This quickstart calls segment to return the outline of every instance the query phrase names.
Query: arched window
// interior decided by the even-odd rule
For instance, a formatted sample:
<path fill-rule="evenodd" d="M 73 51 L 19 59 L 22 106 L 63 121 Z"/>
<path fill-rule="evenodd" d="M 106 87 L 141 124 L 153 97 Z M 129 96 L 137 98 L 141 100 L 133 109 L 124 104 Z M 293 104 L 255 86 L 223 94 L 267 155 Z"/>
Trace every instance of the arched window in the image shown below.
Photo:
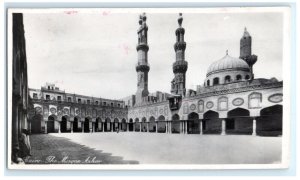
<path fill-rule="evenodd" d="M 228 108 L 228 98 L 226 97 L 220 97 L 218 100 L 218 110 L 223 111 L 223 110 L 227 110 Z"/>
<path fill-rule="evenodd" d="M 231 78 L 228 74 L 226 77 L 225 75 L 225 83 L 227 83 L 231 82 Z"/>
<path fill-rule="evenodd" d="M 198 103 L 198 111 L 199 113 L 204 111 L 204 101 L 203 100 L 199 100 Z"/>
<path fill-rule="evenodd" d="M 207 80 L 207 86 L 210 86 L 210 80 Z"/>
<path fill-rule="evenodd" d="M 217 77 L 213 79 L 213 85 L 218 85 L 219 83 L 219 78 Z"/>
<path fill-rule="evenodd" d="M 237 75 L 236 78 L 237 82 L 238 81 L 242 79 L 242 76 L 241 75 Z"/>
<path fill-rule="evenodd" d="M 262 106 L 260 105 L 262 100 L 262 94 L 260 93 L 254 92 L 250 94 L 249 97 L 249 108 L 258 108 Z"/>
<path fill-rule="evenodd" d="M 250 77 L 251 76 L 247 75 L 245 77 L 246 80 L 250 79 Z"/>

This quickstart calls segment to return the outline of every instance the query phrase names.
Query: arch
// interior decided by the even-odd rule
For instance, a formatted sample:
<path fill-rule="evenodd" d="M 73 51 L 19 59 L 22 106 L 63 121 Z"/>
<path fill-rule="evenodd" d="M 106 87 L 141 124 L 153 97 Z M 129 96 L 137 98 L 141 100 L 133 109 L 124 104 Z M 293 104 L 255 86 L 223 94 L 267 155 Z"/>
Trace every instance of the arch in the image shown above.
<path fill-rule="evenodd" d="M 197 113 L 193 112 L 189 114 L 188 113 L 187 129 L 187 133 L 190 134 L 200 134 L 200 129 L 199 124 L 200 126 L 199 115 Z"/>
<path fill-rule="evenodd" d="M 111 120 L 108 116 L 105 120 L 105 121 L 104 125 L 105 123 L 104 127 L 104 131 L 106 132 L 111 131 Z"/>
<path fill-rule="evenodd" d="M 155 119 L 152 115 L 149 119 L 149 132 L 156 132 L 156 124 Z"/>
<path fill-rule="evenodd" d="M 209 86 L 210 86 L 210 80 L 207 80 L 207 81 L 206 85 Z"/>
<path fill-rule="evenodd" d="M 241 108 L 236 108 L 227 112 L 226 127 L 226 133 L 229 134 L 252 134 L 253 130 L 252 126 L 253 124 L 252 117 L 251 119 L 249 110 Z"/>
<path fill-rule="evenodd" d="M 119 119 L 118 118 L 114 118 L 114 121 L 112 125 L 113 131 L 114 132 L 119 130 L 120 129 L 119 124 Z"/>
<path fill-rule="evenodd" d="M 221 120 L 219 118 L 219 113 L 215 112 L 216 111 L 209 110 L 203 114 L 203 134 L 220 134 L 221 132 Z"/>
<path fill-rule="evenodd" d="M 97 119 L 96 117 L 95 128 L 96 133 L 97 132 L 102 131 L 102 127 L 103 129 L 102 124 L 102 120 L 99 116 Z"/>
<path fill-rule="evenodd" d="M 174 114 L 172 117 L 171 126 L 171 132 L 174 133 L 180 133 L 180 120 L 179 122 L 180 118 L 178 114 Z"/>
<path fill-rule="evenodd" d="M 146 117 L 143 117 L 142 120 L 141 127 L 142 125 L 141 130 L 143 132 L 147 132 L 148 131 L 147 128 L 147 121 Z"/>
<path fill-rule="evenodd" d="M 230 83 L 231 81 L 231 77 L 232 76 L 229 75 L 225 76 L 224 81 L 226 83 Z"/>
<path fill-rule="evenodd" d="M 86 133 L 90 132 L 90 128 L 92 128 L 90 124 L 91 124 L 91 118 L 90 117 L 86 117 L 84 121 L 84 128 L 83 126 L 84 130 L 85 134 Z"/>
<path fill-rule="evenodd" d="M 215 77 L 213 80 L 213 85 L 219 85 L 219 77 Z"/>
<path fill-rule="evenodd" d="M 121 121 L 121 129 L 122 131 L 126 131 L 127 129 L 127 125 L 126 120 L 124 117 Z"/>
<path fill-rule="evenodd" d="M 31 122 L 31 133 L 33 134 L 37 134 L 42 133 L 42 126 L 43 116 L 41 114 L 37 114 L 33 116 Z"/>
<path fill-rule="evenodd" d="M 273 106 L 267 107 L 262 109 L 260 112 L 260 117 L 257 118 L 257 134 L 263 136 L 277 136 L 282 135 L 282 105 L 275 105 Z"/>
<path fill-rule="evenodd" d="M 237 75 L 236 76 L 236 80 L 238 81 L 242 80 L 242 76 L 239 74 Z"/>
<path fill-rule="evenodd" d="M 73 132 L 81 132 L 82 131 L 81 127 L 82 129 L 81 124 L 80 117 L 79 116 L 75 116 L 74 118 L 73 125 Z"/>
<path fill-rule="evenodd" d="M 141 129 L 140 125 L 139 118 L 135 118 L 135 131 L 139 132 Z"/>
<path fill-rule="evenodd" d="M 64 117 L 63 115 L 60 123 L 61 132 L 63 133 L 70 132 L 70 127 L 69 116 L 65 115 Z"/>
<path fill-rule="evenodd" d="M 249 80 L 250 78 L 249 74 L 248 76 L 247 74 L 245 77 L 246 80 Z"/>
<path fill-rule="evenodd" d="M 129 120 L 129 127 L 128 131 L 133 131 L 133 119 L 131 117 Z"/>
<path fill-rule="evenodd" d="M 166 127 L 165 116 L 161 115 L 158 117 L 157 128 L 157 132 L 160 133 L 165 133 L 166 131 Z"/>
<path fill-rule="evenodd" d="M 56 123 L 57 117 L 55 115 L 51 115 L 48 117 L 47 126 L 47 133 L 52 133 L 57 132 L 57 129 L 55 125 L 57 122 Z"/>

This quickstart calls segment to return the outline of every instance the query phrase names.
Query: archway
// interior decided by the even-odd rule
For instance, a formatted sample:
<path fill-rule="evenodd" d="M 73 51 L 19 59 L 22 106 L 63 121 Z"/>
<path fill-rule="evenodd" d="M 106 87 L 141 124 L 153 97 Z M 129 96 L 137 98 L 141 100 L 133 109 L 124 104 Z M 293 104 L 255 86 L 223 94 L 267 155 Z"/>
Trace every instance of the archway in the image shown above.
<path fill-rule="evenodd" d="M 142 127 L 141 131 L 143 132 L 147 132 L 148 131 L 147 128 L 147 121 L 145 117 L 143 117 L 142 120 Z"/>
<path fill-rule="evenodd" d="M 165 133 L 166 131 L 166 126 L 165 117 L 162 115 L 158 117 L 158 120 L 157 129 L 158 127 L 157 132 L 160 133 Z"/>
<path fill-rule="evenodd" d="M 111 131 L 111 122 L 110 118 L 106 118 L 105 121 L 104 131 L 106 132 Z"/>
<path fill-rule="evenodd" d="M 276 105 L 269 107 L 265 108 L 260 111 L 260 116 L 261 117 L 257 118 L 257 135 L 266 136 L 275 136 L 282 135 L 282 105 Z"/>
<path fill-rule="evenodd" d="M 221 133 L 222 123 L 220 119 L 219 118 L 219 114 L 216 112 L 210 110 L 203 114 L 203 134 L 219 134 Z"/>
<path fill-rule="evenodd" d="M 47 133 L 55 133 L 56 132 L 55 127 L 55 123 L 56 117 L 52 115 L 48 117 L 47 126 Z"/>
<path fill-rule="evenodd" d="M 133 120 L 131 119 L 129 119 L 129 131 L 133 131 Z"/>
<path fill-rule="evenodd" d="M 122 132 L 123 131 L 127 131 L 127 126 L 126 119 L 123 118 L 122 120 L 121 127 Z"/>
<path fill-rule="evenodd" d="M 172 117 L 171 128 L 171 132 L 174 133 L 180 133 L 180 118 L 178 114 L 174 114 Z"/>
<path fill-rule="evenodd" d="M 114 132 L 118 130 L 120 130 L 119 125 L 119 120 L 120 119 L 116 118 L 114 120 L 113 126 L 113 130 Z"/>
<path fill-rule="evenodd" d="M 200 134 L 199 119 L 199 115 L 197 113 L 193 112 L 188 115 L 187 128 L 187 133 L 190 134 Z"/>
<path fill-rule="evenodd" d="M 152 115 L 149 119 L 149 132 L 156 132 L 156 124 L 155 119 Z"/>
<path fill-rule="evenodd" d="M 248 110 L 241 108 L 237 108 L 232 110 L 227 113 L 226 126 L 226 133 L 229 134 L 252 134 L 252 128 L 253 122 L 251 116 L 250 118 L 250 113 Z"/>
<path fill-rule="evenodd" d="M 33 134 L 37 134 L 42 133 L 42 126 L 43 116 L 41 114 L 38 114 L 34 115 L 31 121 L 31 133 Z"/>
<path fill-rule="evenodd" d="M 80 127 L 81 127 L 81 123 L 79 119 L 81 118 L 78 117 L 74 117 L 73 128 L 73 132 L 81 132 L 82 131 Z"/>
<path fill-rule="evenodd" d="M 61 132 L 64 133 L 66 132 L 70 132 L 68 127 L 68 123 L 71 123 L 69 122 L 68 121 L 68 117 L 67 116 L 63 116 L 60 124 L 61 128 Z"/>
<path fill-rule="evenodd" d="M 102 122 L 101 118 L 96 118 L 95 127 L 95 132 L 96 132 L 102 131 L 103 126 L 102 128 Z"/>
<path fill-rule="evenodd" d="M 91 129 L 90 124 L 90 118 L 85 118 L 84 125 L 84 132 L 86 133 L 90 132 L 90 127 Z"/>
<path fill-rule="evenodd" d="M 140 123 L 138 118 L 136 118 L 135 121 L 135 131 L 138 132 L 140 131 Z"/>

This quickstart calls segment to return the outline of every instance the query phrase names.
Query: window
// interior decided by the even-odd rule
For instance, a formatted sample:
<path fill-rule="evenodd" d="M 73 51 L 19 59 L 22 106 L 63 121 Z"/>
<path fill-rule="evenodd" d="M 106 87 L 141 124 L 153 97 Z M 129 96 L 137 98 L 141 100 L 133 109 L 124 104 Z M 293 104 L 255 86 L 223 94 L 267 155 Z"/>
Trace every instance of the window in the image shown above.
<path fill-rule="evenodd" d="M 260 93 L 254 92 L 255 93 L 251 93 L 249 96 L 249 108 L 259 108 L 260 106 L 261 100 L 262 102 L 262 95 Z"/>
<path fill-rule="evenodd" d="M 48 90 L 50 90 L 50 86 L 48 86 Z"/>
<path fill-rule="evenodd" d="M 218 85 L 219 83 L 219 78 L 217 77 L 213 79 L 213 85 Z"/>
<path fill-rule="evenodd" d="M 90 100 L 87 100 L 87 104 L 90 104 Z"/>
<path fill-rule="evenodd" d="M 39 98 L 37 96 L 37 93 L 33 93 L 33 98 L 35 99 Z"/>
<path fill-rule="evenodd" d="M 81 103 L 81 99 L 79 97 L 78 99 L 78 103 Z"/>
<path fill-rule="evenodd" d="M 231 82 L 231 78 L 228 74 L 228 76 L 225 76 L 225 83 L 230 83 Z"/>
<path fill-rule="evenodd" d="M 61 101 L 61 96 L 57 96 L 57 100 L 60 101 Z"/>
<path fill-rule="evenodd" d="M 242 79 L 242 76 L 241 75 L 237 75 L 236 77 L 236 81 L 237 79 L 238 81 Z"/>
<path fill-rule="evenodd" d="M 207 80 L 207 86 L 210 86 L 210 80 Z"/>
<path fill-rule="evenodd" d="M 118 107 L 120 107 L 120 104 L 118 104 Z"/>
<path fill-rule="evenodd" d="M 98 105 L 98 101 L 95 101 L 95 104 Z"/>
<path fill-rule="evenodd" d="M 203 100 L 199 100 L 198 103 L 198 112 L 203 112 L 204 110 L 204 101 Z"/>
<path fill-rule="evenodd" d="M 50 100 L 50 95 L 46 95 L 46 100 Z"/>
<path fill-rule="evenodd" d="M 112 108 L 113 107 L 113 103 L 111 103 Z"/>
<path fill-rule="evenodd" d="M 68 97 L 68 102 L 71 102 L 72 101 L 71 97 Z"/>
<path fill-rule="evenodd" d="M 103 105 L 106 106 L 106 102 L 103 102 Z"/>
<path fill-rule="evenodd" d="M 218 110 L 223 111 L 223 110 L 227 110 L 228 108 L 228 98 L 226 97 L 220 97 L 218 101 Z"/>
<path fill-rule="evenodd" d="M 245 77 L 246 80 L 250 79 L 250 77 L 251 76 L 247 75 Z"/>

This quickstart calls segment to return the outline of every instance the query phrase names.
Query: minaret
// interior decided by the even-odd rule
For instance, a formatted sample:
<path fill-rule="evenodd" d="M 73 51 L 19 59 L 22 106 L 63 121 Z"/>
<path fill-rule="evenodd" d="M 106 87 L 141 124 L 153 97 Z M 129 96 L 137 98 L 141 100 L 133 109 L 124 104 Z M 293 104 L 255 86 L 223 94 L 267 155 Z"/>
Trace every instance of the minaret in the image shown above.
<path fill-rule="evenodd" d="M 245 27 L 243 36 L 240 41 L 240 58 L 246 61 L 250 68 L 251 74 L 251 79 L 254 79 L 253 69 L 253 65 L 255 64 L 257 60 L 257 56 L 256 55 L 252 55 L 251 53 L 252 39 L 249 33 Z"/>
<path fill-rule="evenodd" d="M 145 14 L 144 12 L 141 16 L 140 14 L 139 23 L 140 26 L 137 32 L 138 36 L 138 44 L 136 50 L 137 48 L 138 58 L 138 62 L 136 66 L 137 78 L 138 84 L 137 82 L 136 102 L 137 104 L 141 104 L 143 100 L 143 98 L 148 96 L 149 92 L 148 91 L 148 73 L 150 69 L 149 65 L 148 64 L 148 53 L 149 47 L 147 43 L 147 35 L 148 27 L 146 23 L 146 19 L 147 19 Z"/>
<path fill-rule="evenodd" d="M 174 45 L 174 49 L 176 53 L 176 60 L 173 64 L 173 72 L 175 76 L 171 83 L 171 93 L 173 94 L 185 96 L 186 90 L 185 83 L 186 85 L 186 72 L 188 67 L 188 63 L 185 60 L 185 55 L 186 43 L 184 40 L 184 36 L 185 30 L 182 26 L 182 20 L 183 22 L 182 13 L 179 13 L 178 23 L 179 25 L 175 32 L 176 36 L 176 42 Z"/>

